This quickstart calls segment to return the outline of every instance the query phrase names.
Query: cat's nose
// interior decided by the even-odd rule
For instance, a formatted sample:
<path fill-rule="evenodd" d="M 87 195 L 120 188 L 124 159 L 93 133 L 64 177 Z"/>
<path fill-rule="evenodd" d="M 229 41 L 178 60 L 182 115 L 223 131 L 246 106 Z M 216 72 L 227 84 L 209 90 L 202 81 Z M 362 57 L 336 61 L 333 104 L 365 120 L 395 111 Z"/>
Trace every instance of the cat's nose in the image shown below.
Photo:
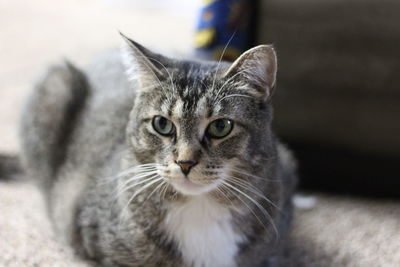
<path fill-rule="evenodd" d="M 183 174 L 187 175 L 190 172 L 191 168 L 197 164 L 197 162 L 195 161 L 187 160 L 189 161 L 183 160 L 178 160 L 180 161 L 175 161 L 177 165 L 179 165 Z"/>

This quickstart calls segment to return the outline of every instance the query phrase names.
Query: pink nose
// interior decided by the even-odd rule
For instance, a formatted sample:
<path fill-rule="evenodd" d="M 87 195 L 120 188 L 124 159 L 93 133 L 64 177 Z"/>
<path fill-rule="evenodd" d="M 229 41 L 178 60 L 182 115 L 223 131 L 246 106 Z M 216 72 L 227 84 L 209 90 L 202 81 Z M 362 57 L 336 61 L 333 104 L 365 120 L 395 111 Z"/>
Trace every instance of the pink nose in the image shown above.
<path fill-rule="evenodd" d="M 188 174 L 193 166 L 194 166 L 198 163 L 196 161 L 192 161 L 188 160 L 190 161 L 175 161 L 177 165 L 179 165 L 183 174 L 188 175 Z"/>

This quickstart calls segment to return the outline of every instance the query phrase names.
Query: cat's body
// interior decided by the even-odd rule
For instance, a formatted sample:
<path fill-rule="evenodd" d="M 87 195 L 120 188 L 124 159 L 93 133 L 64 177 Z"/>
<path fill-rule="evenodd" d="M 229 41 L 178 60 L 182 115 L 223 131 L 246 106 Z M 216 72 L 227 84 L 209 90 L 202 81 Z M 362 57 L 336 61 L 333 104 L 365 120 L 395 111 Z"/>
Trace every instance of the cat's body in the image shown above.
<path fill-rule="evenodd" d="M 131 42 L 131 59 L 125 65 L 137 64 L 130 74 L 140 74 L 136 81 L 129 80 L 119 56 L 113 53 L 102 56 L 83 72 L 68 64 L 52 68 L 36 89 L 27 106 L 23 120 L 22 133 L 24 163 L 28 173 L 39 180 L 46 194 L 50 213 L 58 235 L 83 255 L 107 266 L 192 266 L 196 267 L 273 266 L 278 265 L 281 251 L 289 225 L 291 214 L 290 200 L 295 181 L 294 168 L 290 155 L 276 140 L 270 129 L 272 110 L 265 97 L 254 93 L 244 97 L 233 91 L 237 96 L 223 99 L 227 94 L 220 94 L 210 87 L 221 88 L 226 80 L 214 75 L 234 75 L 238 72 L 228 64 L 170 61 Z M 213 139 L 204 133 L 209 130 L 210 117 L 220 121 L 220 129 L 230 123 L 235 123 L 227 137 Z M 162 137 L 154 131 L 155 118 L 161 119 L 160 115 L 169 118 L 174 131 Z M 231 174 L 224 179 L 233 183 L 226 185 L 222 178 L 226 172 Z M 225 117 L 232 118 L 233 122 L 221 121 Z M 271 91 L 275 81 L 269 81 Z M 165 120 L 158 127 L 167 125 Z M 245 125 L 251 120 L 254 125 Z M 213 97 L 217 102 L 209 102 Z"/>

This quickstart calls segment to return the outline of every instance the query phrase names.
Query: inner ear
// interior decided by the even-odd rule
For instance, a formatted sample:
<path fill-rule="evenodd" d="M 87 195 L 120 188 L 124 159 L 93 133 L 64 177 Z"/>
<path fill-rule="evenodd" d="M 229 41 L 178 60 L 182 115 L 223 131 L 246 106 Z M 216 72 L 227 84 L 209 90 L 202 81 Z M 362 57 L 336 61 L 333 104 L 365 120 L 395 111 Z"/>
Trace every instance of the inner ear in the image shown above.
<path fill-rule="evenodd" d="M 122 34 L 120 33 L 122 37 L 125 41 L 125 45 L 122 50 L 123 56 L 123 61 L 130 79 L 139 80 L 142 86 L 150 85 L 167 77 L 168 77 L 168 73 L 167 68 L 172 65 L 172 60 L 159 54 L 153 52 Z"/>
<path fill-rule="evenodd" d="M 260 45 L 249 50 L 242 54 L 229 68 L 223 75 L 224 78 L 229 79 L 234 79 L 245 83 L 249 85 L 249 90 L 256 90 L 257 94 L 261 95 L 264 100 L 268 99 L 272 94 L 276 83 L 277 63 L 276 53 L 273 47 L 269 45 Z"/>

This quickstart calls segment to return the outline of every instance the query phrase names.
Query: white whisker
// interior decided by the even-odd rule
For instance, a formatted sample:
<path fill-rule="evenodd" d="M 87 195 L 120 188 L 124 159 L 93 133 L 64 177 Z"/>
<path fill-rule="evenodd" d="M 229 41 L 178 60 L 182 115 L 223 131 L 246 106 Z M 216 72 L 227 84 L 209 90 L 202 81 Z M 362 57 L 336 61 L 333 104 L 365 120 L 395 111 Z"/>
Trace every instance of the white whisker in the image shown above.
<path fill-rule="evenodd" d="M 232 167 L 230 169 L 234 172 L 244 175 L 247 177 L 263 180 L 273 182 L 279 182 L 282 180 L 276 179 L 272 179 L 264 177 L 254 175 L 247 172 L 241 169 L 236 168 Z"/>
<path fill-rule="evenodd" d="M 217 187 L 216 190 L 230 203 L 232 207 L 234 207 L 233 203 L 229 197 L 224 193 L 220 187 Z M 223 186 L 223 184 L 220 185 Z"/>
<path fill-rule="evenodd" d="M 247 194 L 242 191 L 234 186 L 226 182 L 224 182 L 222 183 L 231 188 L 237 192 L 241 194 L 251 201 L 263 214 L 268 220 L 271 224 L 273 228 L 277 239 L 279 239 L 279 236 L 278 231 L 276 227 L 270 214 L 255 200 Z"/>
<path fill-rule="evenodd" d="M 153 70 L 146 62 L 145 60 L 144 62 L 143 62 L 145 66 L 149 69 L 156 79 L 157 79 L 158 83 L 164 92 L 167 93 L 167 89 L 166 91 L 165 87 L 163 87 L 161 82 L 157 75 Z M 143 58 L 147 59 L 147 57 L 145 56 L 140 56 Z"/>
<path fill-rule="evenodd" d="M 234 37 L 237 31 L 237 29 L 236 29 L 231 36 L 224 48 L 219 59 L 216 70 L 215 72 L 213 81 L 211 89 L 214 90 L 214 87 L 217 76 L 220 66 L 220 64 L 225 53 L 230 43 Z"/>
<path fill-rule="evenodd" d="M 158 172 L 156 169 L 155 171 L 151 171 L 141 172 L 136 175 L 129 178 L 124 182 L 122 186 L 124 186 L 132 182 L 133 181 L 135 181 L 148 176 L 158 173 Z"/>
<path fill-rule="evenodd" d="M 134 185 L 124 186 L 119 187 L 121 188 L 116 194 L 115 198 L 117 198 L 123 193 L 132 188 L 136 187 L 138 185 L 145 183 L 154 179 L 159 175 L 157 174 L 154 175 L 150 177 L 133 184 Z"/>
<path fill-rule="evenodd" d="M 147 164 L 143 164 L 129 167 L 121 171 L 115 175 L 105 178 L 102 179 L 104 180 L 115 179 L 126 175 L 139 172 L 143 170 L 155 169 L 158 167 L 164 166 L 162 165 L 164 164 L 154 163 L 145 163 Z"/>
<path fill-rule="evenodd" d="M 242 74 L 243 72 L 244 71 L 240 71 L 236 73 L 224 82 L 224 83 L 219 89 L 217 93 L 214 98 L 214 103 L 217 100 L 219 95 L 225 87 L 226 86 L 230 83 L 229 82 L 233 81 L 234 78 L 238 75 Z"/>
<path fill-rule="evenodd" d="M 164 179 L 163 181 L 160 181 L 162 182 L 158 185 L 156 187 L 148 196 L 144 201 L 143 203 L 149 199 L 150 199 L 153 194 L 161 187 L 167 183 Z M 161 190 L 160 191 L 161 193 Z"/>
<path fill-rule="evenodd" d="M 124 207 L 121 211 L 122 214 L 137 195 L 138 196 L 141 192 L 142 192 L 155 183 L 163 179 L 162 177 L 158 177 L 160 178 L 155 178 L 151 181 L 143 186 L 130 197 L 128 201 Z"/>
<path fill-rule="evenodd" d="M 146 57 L 149 58 L 151 60 L 152 60 L 160 64 L 164 69 L 167 73 L 170 79 L 172 88 L 174 88 L 176 91 L 176 87 L 174 83 L 173 82 L 173 78 L 171 74 L 168 70 L 165 65 L 158 60 L 154 58 L 150 57 Z"/>
<path fill-rule="evenodd" d="M 117 174 L 106 178 L 103 178 L 101 179 L 105 181 L 100 183 L 99 182 L 98 186 L 101 186 L 112 182 L 126 175 L 130 174 L 137 173 L 137 174 L 145 172 L 145 171 L 156 170 L 157 168 L 162 166 L 162 164 L 154 163 L 147 163 L 149 164 L 145 164 L 133 166 L 128 168 L 121 171 Z"/>
<path fill-rule="evenodd" d="M 266 201 L 279 211 L 281 212 L 281 210 L 278 206 L 265 196 L 255 187 L 246 181 L 239 179 L 238 178 L 233 176 L 230 176 L 226 178 L 226 179 L 234 183 L 239 186 L 240 186 L 244 189 L 249 191 L 253 193 Z"/>
<path fill-rule="evenodd" d="M 245 205 L 248 209 L 255 217 L 258 221 L 263 227 L 263 228 L 267 230 L 267 228 L 263 221 L 259 218 L 252 208 L 238 195 L 236 193 L 235 195 L 241 202 L 241 203 Z M 222 184 L 226 190 L 229 190 L 227 191 L 234 194 L 234 192 L 228 188 L 225 184 Z"/>
<path fill-rule="evenodd" d="M 162 190 L 162 192 L 160 194 L 161 199 L 165 199 L 165 196 L 169 186 L 171 185 L 167 182 Z"/>
<path fill-rule="evenodd" d="M 251 98 L 255 98 L 253 97 L 248 95 L 236 94 L 233 94 L 225 96 L 223 98 L 219 99 L 217 103 L 215 104 L 218 104 L 223 100 L 227 98 L 234 97 L 240 97 Z"/>

